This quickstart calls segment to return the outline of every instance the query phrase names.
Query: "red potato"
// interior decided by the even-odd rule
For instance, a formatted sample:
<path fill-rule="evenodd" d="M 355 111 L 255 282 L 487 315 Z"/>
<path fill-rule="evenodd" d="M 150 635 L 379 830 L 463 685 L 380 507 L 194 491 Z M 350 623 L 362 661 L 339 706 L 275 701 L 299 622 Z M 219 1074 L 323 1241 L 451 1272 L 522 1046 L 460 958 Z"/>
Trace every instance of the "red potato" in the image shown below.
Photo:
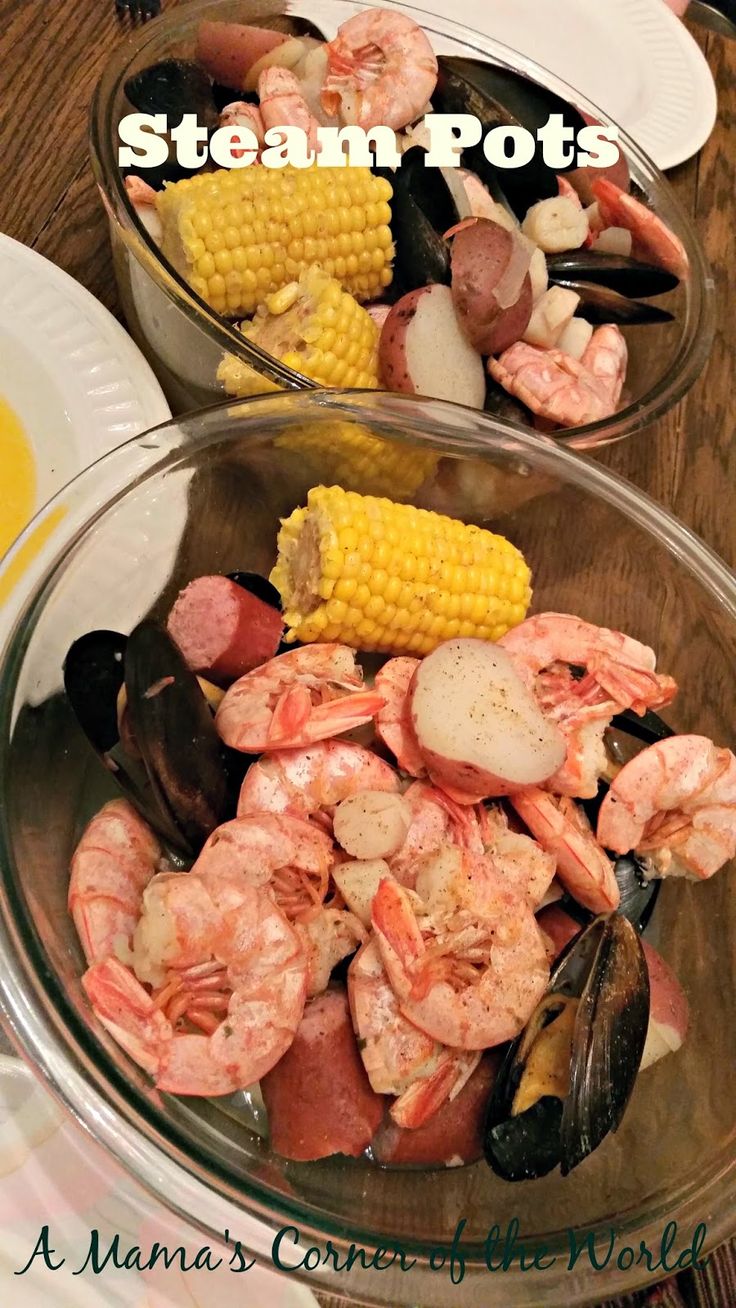
<path fill-rule="evenodd" d="M 459 326 L 450 289 L 445 285 L 433 284 L 408 293 L 393 306 L 383 325 L 379 343 L 379 370 L 385 389 L 448 400 L 478 408 L 484 408 L 486 385 L 482 360 L 466 339 Z"/>
<path fill-rule="evenodd" d="M 289 39 L 285 34 L 259 27 L 227 22 L 203 20 L 198 27 L 195 58 L 213 80 L 226 87 L 243 92 L 246 76 L 251 67 L 273 49 Z"/>
<path fill-rule="evenodd" d="M 282 616 L 277 610 L 227 577 L 214 575 L 196 578 L 177 597 L 167 621 L 168 630 L 192 670 L 219 684 L 230 683 L 276 655 L 283 631 Z"/>
<path fill-rule="evenodd" d="M 648 1067 L 669 1053 L 677 1050 L 685 1038 L 689 1022 L 689 1007 L 687 999 L 675 974 L 666 962 L 648 942 L 642 941 L 649 974 L 650 988 L 650 1017 L 647 1037 L 640 1069 Z"/>
<path fill-rule="evenodd" d="M 595 197 L 592 191 L 592 183 L 596 178 L 605 177 L 627 192 L 630 187 L 630 175 L 628 165 L 624 155 L 620 152 L 618 161 L 609 167 L 602 168 L 593 166 L 577 168 L 564 174 L 565 180 L 574 187 L 585 206 L 589 205 L 594 201 Z M 588 125 L 596 126 L 600 125 L 598 120 L 580 110 L 581 116 Z"/>
<path fill-rule="evenodd" d="M 489 1051 L 481 1060 L 478 1066 L 454 1100 L 445 1103 L 424 1126 L 414 1129 L 399 1128 L 387 1114 L 372 1143 L 372 1150 L 378 1162 L 385 1164 L 443 1165 L 449 1166 L 473 1163 L 483 1156 L 482 1131 L 486 1106 L 501 1059 L 497 1051 Z"/>
<path fill-rule="evenodd" d="M 687 1032 L 689 1020 L 689 1008 L 687 999 L 677 978 L 667 963 L 647 941 L 641 940 L 649 974 L 650 992 L 650 1015 L 646 1041 L 640 1068 L 645 1069 L 680 1047 Z M 552 905 L 537 915 L 537 922 L 549 942 L 548 958 L 551 962 L 559 955 L 567 944 L 583 928 L 561 908 Z"/>
<path fill-rule="evenodd" d="M 452 238 L 451 265 L 451 287 L 453 300 L 460 325 L 471 345 L 483 355 L 498 354 L 519 339 L 528 325 L 532 310 L 533 296 L 529 269 L 533 248 L 519 233 L 489 219 L 467 220 Z"/>
<path fill-rule="evenodd" d="M 371 1089 L 357 1046 L 345 989 L 328 989 L 307 1004 L 293 1043 L 278 1063 L 261 1081 L 261 1090 L 268 1114 L 271 1146 L 278 1155 L 296 1161 L 312 1161 L 338 1153 L 358 1157 L 370 1143 L 383 1117 L 386 1100 Z"/>
<path fill-rule="evenodd" d="M 411 719 L 417 740 L 432 777 L 438 785 L 452 787 L 452 791 L 492 797 L 517 792 L 526 787 L 541 784 L 561 766 L 566 752 L 565 741 L 556 727 L 542 714 L 533 695 L 523 682 L 510 655 L 498 645 L 479 639 L 463 638 L 445 641 L 419 663 L 410 691 Z"/>

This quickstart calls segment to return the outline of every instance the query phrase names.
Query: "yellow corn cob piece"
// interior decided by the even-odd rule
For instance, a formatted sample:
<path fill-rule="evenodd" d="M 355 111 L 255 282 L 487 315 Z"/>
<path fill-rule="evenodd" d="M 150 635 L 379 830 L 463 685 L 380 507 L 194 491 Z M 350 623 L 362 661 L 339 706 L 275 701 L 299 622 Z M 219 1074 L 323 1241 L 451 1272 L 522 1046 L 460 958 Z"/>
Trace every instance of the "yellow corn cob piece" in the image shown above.
<path fill-rule="evenodd" d="M 427 654 L 443 641 L 458 636 L 496 640 L 525 617 L 531 599 L 530 570 L 519 550 L 508 540 L 481 528 L 423 509 L 345 490 L 339 486 L 319 486 L 309 491 L 306 503 L 282 522 L 278 538 L 278 558 L 270 578 L 282 596 L 287 642 L 338 641 L 366 651 Z"/>
<path fill-rule="evenodd" d="M 298 280 L 273 293 L 257 311 L 252 321 L 240 324 L 243 335 L 289 366 L 323 386 L 338 386 L 355 389 L 376 388 L 378 384 L 377 363 L 379 328 L 365 309 L 334 279 L 315 266 L 304 271 Z M 264 392 L 264 378 L 247 364 L 228 354 L 218 369 L 217 377 L 230 395 L 245 396 Z"/>
<path fill-rule="evenodd" d="M 346 490 L 357 490 L 374 495 L 392 495 L 396 498 L 412 495 L 434 472 L 441 457 L 432 451 L 409 448 L 377 437 L 365 426 L 341 420 L 304 423 L 275 438 L 275 446 L 294 452 L 314 466 L 317 478 L 329 467 L 331 477 Z"/>
<path fill-rule="evenodd" d="M 257 164 L 244 168 L 200 173 L 167 186 L 156 198 L 162 225 L 161 251 L 201 298 L 217 311 L 229 317 L 249 315 L 273 293 L 298 278 L 305 269 L 316 263 L 360 301 L 375 299 L 392 280 L 391 262 L 394 254 L 390 224 L 391 184 L 362 167 L 332 168 L 318 167 L 273 169 Z"/>

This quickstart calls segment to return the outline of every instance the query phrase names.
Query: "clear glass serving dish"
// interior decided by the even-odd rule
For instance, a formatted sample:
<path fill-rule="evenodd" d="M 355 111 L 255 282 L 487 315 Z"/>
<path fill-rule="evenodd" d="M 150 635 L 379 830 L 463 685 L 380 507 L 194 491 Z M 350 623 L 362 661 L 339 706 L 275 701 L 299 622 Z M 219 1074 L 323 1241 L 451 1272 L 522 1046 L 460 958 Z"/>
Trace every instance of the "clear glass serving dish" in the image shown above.
<path fill-rule="evenodd" d="M 371 6 L 355 0 L 199 0 L 176 8 L 134 33 L 113 55 L 96 89 L 90 116 L 90 142 L 94 172 L 109 219 L 115 274 L 127 325 L 156 372 L 174 412 L 182 412 L 223 398 L 223 390 L 215 375 L 224 354 L 230 352 L 249 364 L 263 377 L 265 391 L 275 385 L 288 389 L 312 388 L 313 383 L 244 339 L 231 323 L 208 308 L 167 261 L 163 259 L 129 204 L 117 160 L 118 123 L 132 108 L 123 91 L 128 77 L 167 57 L 193 57 L 197 27 L 203 18 L 243 22 L 263 21 L 276 12 L 309 18 L 330 38 L 349 15 Z M 577 448 L 589 448 L 624 438 L 648 425 L 677 401 L 699 375 L 711 347 L 714 324 L 714 286 L 698 239 L 686 212 L 660 171 L 623 131 L 618 141 L 629 163 L 632 178 L 649 204 L 679 237 L 688 252 L 691 278 L 658 302 L 675 314 L 674 322 L 625 329 L 630 357 L 622 408 L 613 417 L 560 433 L 557 440 Z M 408 13 L 422 23 L 437 52 L 481 58 L 529 76 L 556 91 L 602 122 L 611 120 L 577 92 L 525 56 L 448 19 L 390 0 L 385 6 Z M 499 417 L 500 424 L 510 431 L 520 430 L 519 424 Z"/>
<path fill-rule="evenodd" d="M 65 905 L 70 858 L 83 824 L 112 792 L 112 784 L 83 739 L 62 693 L 62 661 L 71 640 L 94 627 L 128 631 L 146 612 L 164 614 L 178 588 L 200 573 L 244 569 L 267 572 L 273 562 L 277 525 L 320 481 L 370 493 L 385 490 L 388 477 L 396 496 L 498 529 L 523 549 L 534 570 L 534 609 L 572 611 L 650 642 L 683 689 L 667 714 L 675 729 L 701 732 L 726 745 L 736 742 L 736 578 L 694 535 L 632 486 L 548 440 L 504 431 L 486 417 L 450 405 L 401 397 L 325 391 L 267 397 L 217 407 L 153 430 L 108 455 L 67 487 L 39 517 L 0 569 L 0 579 L 27 560 L 8 601 L 0 684 L 0 994 L 16 1044 L 78 1120 L 167 1206 L 195 1221 L 209 1242 L 227 1229 L 255 1254 L 268 1259 L 275 1231 L 293 1224 L 301 1233 L 301 1255 L 286 1241 L 282 1257 L 295 1263 L 309 1245 L 331 1240 L 343 1260 L 351 1241 L 368 1250 L 397 1244 L 418 1261 L 412 1271 L 317 1268 L 299 1273 L 312 1285 L 376 1304 L 510 1308 L 595 1302 L 658 1276 L 641 1263 L 595 1272 L 584 1257 L 568 1272 L 568 1232 L 616 1232 L 616 1250 L 643 1240 L 657 1252 L 666 1222 L 677 1221 L 679 1250 L 702 1220 L 711 1246 L 736 1230 L 735 1127 L 736 1082 L 735 959 L 736 900 L 732 870 L 701 884 L 665 882 L 653 920 L 651 938 L 677 972 L 691 1001 L 692 1027 L 681 1050 L 641 1075 L 620 1131 L 565 1181 L 558 1175 L 518 1185 L 504 1184 L 484 1166 L 407 1173 L 338 1157 L 313 1164 L 286 1163 L 249 1129 L 236 1105 L 163 1096 L 93 1020 L 80 983 L 84 961 Z M 545 1271 L 488 1273 L 482 1244 L 494 1223 L 503 1231 L 515 1217 L 528 1247 L 546 1246 L 559 1260 Z M 462 1218 L 465 1277 L 457 1287 L 427 1264 L 429 1247 L 448 1243 Z M 374 437 L 371 459 L 354 457 L 348 436 Z"/>

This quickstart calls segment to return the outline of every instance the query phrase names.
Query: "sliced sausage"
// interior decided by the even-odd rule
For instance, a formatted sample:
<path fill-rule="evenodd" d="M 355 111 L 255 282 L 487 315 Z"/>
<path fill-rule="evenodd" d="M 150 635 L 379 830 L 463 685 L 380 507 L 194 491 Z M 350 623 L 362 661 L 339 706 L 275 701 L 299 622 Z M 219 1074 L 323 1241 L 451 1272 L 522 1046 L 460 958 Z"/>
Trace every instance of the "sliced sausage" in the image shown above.
<path fill-rule="evenodd" d="M 358 1157 L 371 1141 L 383 1116 L 386 1100 L 371 1089 L 358 1049 L 345 989 L 332 988 L 308 1003 L 293 1043 L 283 1057 L 261 1082 L 261 1090 L 268 1114 L 272 1149 L 281 1156 L 296 1161 L 311 1161 L 337 1154 Z"/>
<path fill-rule="evenodd" d="M 278 649 L 283 630 L 282 616 L 277 610 L 225 576 L 206 576 L 195 579 L 179 594 L 169 615 L 168 629 L 190 668 L 221 684 L 233 681 L 273 657 Z"/>

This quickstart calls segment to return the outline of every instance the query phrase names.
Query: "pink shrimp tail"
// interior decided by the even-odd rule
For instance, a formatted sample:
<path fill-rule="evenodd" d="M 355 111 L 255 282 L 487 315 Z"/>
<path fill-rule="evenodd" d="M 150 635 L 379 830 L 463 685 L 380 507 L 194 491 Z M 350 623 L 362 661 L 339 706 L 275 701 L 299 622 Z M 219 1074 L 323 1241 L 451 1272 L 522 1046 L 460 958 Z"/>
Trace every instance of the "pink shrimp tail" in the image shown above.
<path fill-rule="evenodd" d="M 589 670 L 601 687 L 617 704 L 630 708 L 640 716 L 650 709 L 660 709 L 671 703 L 677 692 L 677 682 L 670 676 L 622 664 L 607 656 L 592 656 L 588 664 Z"/>
<path fill-rule="evenodd" d="M 398 1126 L 409 1129 L 417 1129 L 429 1121 L 448 1099 L 458 1078 L 458 1070 L 454 1058 L 450 1056 L 442 1062 L 432 1074 L 414 1083 L 396 1099 L 390 1110 L 390 1116 Z"/>
<path fill-rule="evenodd" d="M 95 964 L 85 973 L 82 982 L 96 1016 L 137 1063 L 153 1076 L 157 1074 L 162 1049 L 173 1039 L 171 1025 L 129 968 L 117 960 L 112 958 Z"/>

